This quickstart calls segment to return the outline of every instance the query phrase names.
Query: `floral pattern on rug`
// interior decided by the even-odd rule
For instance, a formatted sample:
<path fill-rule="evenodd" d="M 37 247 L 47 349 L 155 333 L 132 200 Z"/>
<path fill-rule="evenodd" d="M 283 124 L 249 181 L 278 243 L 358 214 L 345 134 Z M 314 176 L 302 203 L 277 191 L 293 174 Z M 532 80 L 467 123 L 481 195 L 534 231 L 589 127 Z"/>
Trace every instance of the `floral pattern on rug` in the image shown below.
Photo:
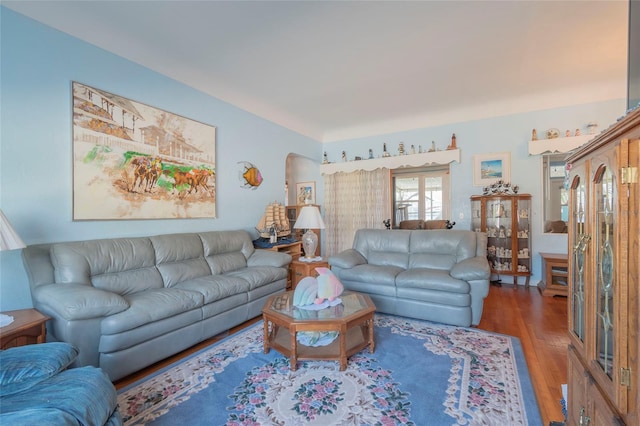
<path fill-rule="evenodd" d="M 432 353 L 450 356 L 452 362 L 446 400 L 444 404 L 447 413 L 456 420 L 458 424 L 495 424 L 528 425 L 516 365 L 513 359 L 512 340 L 507 336 L 478 332 L 472 329 L 442 325 L 417 323 L 413 321 L 404 321 L 391 317 L 379 317 L 375 325 L 391 327 L 393 332 L 414 337 L 425 341 L 424 347 Z"/>
<path fill-rule="evenodd" d="M 255 368 L 248 372 L 244 381 L 230 397 L 235 401 L 235 405 L 228 407 L 231 412 L 226 426 L 272 425 L 415 425 L 410 419 L 410 402 L 407 394 L 399 389 L 399 384 L 392 381 L 392 372 L 373 366 L 376 361 L 368 356 L 355 355 L 351 358 L 346 371 L 339 371 L 337 363 L 328 361 L 301 362 L 296 371 L 291 371 L 288 359 L 280 358 L 269 364 Z"/>
<path fill-rule="evenodd" d="M 380 367 L 375 355 L 364 350 L 349 358 L 346 371 L 339 371 L 338 363 L 331 361 L 317 361 L 299 362 L 297 371 L 291 371 L 288 359 L 280 356 L 247 372 L 229 396 L 227 426 L 252 425 L 415 425 L 411 415 L 412 403 L 419 403 L 420 395 L 410 395 L 394 377 L 394 370 Z M 448 357 L 450 364 L 449 378 L 442 411 L 451 418 L 453 424 L 495 424 L 528 425 L 510 337 L 475 330 L 385 315 L 375 315 L 375 327 L 387 327 L 393 333 L 421 340 L 426 351 Z M 230 337 L 178 364 L 122 391 L 118 396 L 120 411 L 127 425 L 145 424 L 156 419 L 217 381 L 216 376 L 237 360 L 263 351 L 263 329 L 259 324 Z"/>

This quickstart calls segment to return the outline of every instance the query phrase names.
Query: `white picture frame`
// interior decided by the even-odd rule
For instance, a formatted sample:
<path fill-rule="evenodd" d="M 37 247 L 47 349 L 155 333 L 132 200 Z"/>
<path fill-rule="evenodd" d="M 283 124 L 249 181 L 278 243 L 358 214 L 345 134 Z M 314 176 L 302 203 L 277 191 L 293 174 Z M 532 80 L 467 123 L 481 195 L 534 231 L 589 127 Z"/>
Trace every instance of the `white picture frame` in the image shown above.
<path fill-rule="evenodd" d="M 508 152 L 501 153 L 479 154 L 474 156 L 473 169 L 473 186 L 486 186 L 501 180 L 506 182 L 510 182 L 510 153 Z"/>

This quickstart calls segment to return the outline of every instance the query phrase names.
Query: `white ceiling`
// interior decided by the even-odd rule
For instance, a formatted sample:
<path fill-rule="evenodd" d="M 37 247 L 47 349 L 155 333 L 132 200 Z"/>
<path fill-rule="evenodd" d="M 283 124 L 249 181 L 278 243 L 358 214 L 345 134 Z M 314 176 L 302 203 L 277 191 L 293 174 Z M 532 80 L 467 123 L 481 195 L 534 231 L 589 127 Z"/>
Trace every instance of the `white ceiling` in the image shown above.
<path fill-rule="evenodd" d="M 262 117 L 320 141 L 328 142 L 513 113 L 626 97 L 628 1 L 224 1 L 2 1 L 2 5 Z"/>

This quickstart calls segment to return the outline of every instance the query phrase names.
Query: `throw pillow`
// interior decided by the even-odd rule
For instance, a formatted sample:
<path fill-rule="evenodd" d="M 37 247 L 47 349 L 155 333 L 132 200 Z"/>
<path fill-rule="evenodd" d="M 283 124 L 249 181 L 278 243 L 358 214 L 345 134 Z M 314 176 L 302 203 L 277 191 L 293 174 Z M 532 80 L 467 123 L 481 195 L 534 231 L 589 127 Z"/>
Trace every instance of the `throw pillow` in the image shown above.
<path fill-rule="evenodd" d="M 68 367 L 78 356 L 78 349 L 68 343 L 60 342 L 52 342 L 50 343 L 28 345 L 0 351 L 0 396 L 6 396 L 26 390 L 46 379 L 52 377 Z"/>

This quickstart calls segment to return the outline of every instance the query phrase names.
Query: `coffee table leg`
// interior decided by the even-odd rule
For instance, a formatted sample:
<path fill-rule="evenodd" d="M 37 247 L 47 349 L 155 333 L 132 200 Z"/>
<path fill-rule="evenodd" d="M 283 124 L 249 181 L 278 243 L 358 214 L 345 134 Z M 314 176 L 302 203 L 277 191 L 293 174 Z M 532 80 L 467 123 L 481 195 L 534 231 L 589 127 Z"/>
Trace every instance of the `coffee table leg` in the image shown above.
<path fill-rule="evenodd" d="M 269 321 L 265 318 L 263 316 L 264 334 L 264 342 L 263 340 L 264 348 L 264 352 L 265 354 L 269 353 L 270 349 L 269 342 Z"/>
<path fill-rule="evenodd" d="M 373 318 L 372 318 L 368 320 L 369 338 L 369 351 L 370 353 L 374 353 L 375 349 L 374 332 L 374 322 Z"/>
<path fill-rule="evenodd" d="M 291 352 L 290 359 L 291 369 L 292 371 L 296 371 L 297 367 L 297 344 L 296 331 L 294 330 L 290 332 L 291 340 Z"/>
<path fill-rule="evenodd" d="M 347 365 L 346 346 L 346 337 L 347 331 L 346 326 L 342 326 L 339 333 L 340 343 L 340 371 L 342 371 L 346 370 Z"/>

